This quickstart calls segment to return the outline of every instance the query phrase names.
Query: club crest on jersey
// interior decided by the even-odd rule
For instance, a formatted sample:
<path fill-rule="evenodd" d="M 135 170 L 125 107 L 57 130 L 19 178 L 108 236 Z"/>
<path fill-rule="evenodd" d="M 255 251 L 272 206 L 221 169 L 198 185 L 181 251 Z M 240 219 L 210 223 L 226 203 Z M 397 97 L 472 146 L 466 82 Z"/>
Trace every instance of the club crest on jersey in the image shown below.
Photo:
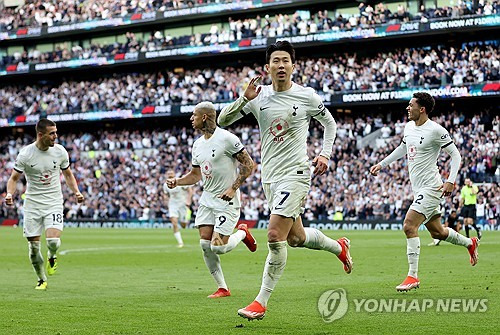
<path fill-rule="evenodd" d="M 410 145 L 408 148 L 408 157 L 409 161 L 414 161 L 414 159 L 417 154 L 417 147 L 414 145 Z"/>
<path fill-rule="evenodd" d="M 273 120 L 269 129 L 270 133 L 274 136 L 273 142 L 283 142 L 283 136 L 287 133 L 289 129 L 289 125 L 287 121 L 281 118 L 276 118 L 278 119 Z"/>
<path fill-rule="evenodd" d="M 49 170 L 47 170 L 42 172 L 39 181 L 44 185 L 50 185 L 51 183 L 52 176 L 52 172 Z"/>
<path fill-rule="evenodd" d="M 202 174 L 203 173 L 207 179 L 212 178 L 212 166 L 210 162 L 208 161 L 204 161 L 201 167 Z"/>

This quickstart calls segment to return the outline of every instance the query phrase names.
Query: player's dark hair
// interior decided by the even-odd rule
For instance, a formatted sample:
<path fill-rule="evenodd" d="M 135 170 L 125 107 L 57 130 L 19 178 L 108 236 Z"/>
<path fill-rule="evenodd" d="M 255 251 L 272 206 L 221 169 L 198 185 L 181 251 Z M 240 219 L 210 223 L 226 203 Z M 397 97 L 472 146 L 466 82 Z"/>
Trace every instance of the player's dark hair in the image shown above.
<path fill-rule="evenodd" d="M 55 122 L 45 118 L 43 118 L 39 120 L 36 125 L 36 132 L 39 133 L 39 132 L 44 133 L 46 132 L 47 127 L 56 126 L 56 124 Z"/>
<path fill-rule="evenodd" d="M 413 98 L 415 98 L 417 103 L 420 107 L 424 107 L 427 114 L 429 115 L 433 110 L 435 105 L 435 101 L 433 97 L 429 94 L 425 92 L 418 92 L 413 94 Z"/>
<path fill-rule="evenodd" d="M 286 41 L 279 41 L 275 43 L 268 46 L 266 50 L 266 63 L 269 64 L 271 56 L 272 53 L 276 51 L 284 51 L 288 53 L 289 53 L 292 63 L 295 63 L 295 51 L 293 46 L 290 42 Z"/>

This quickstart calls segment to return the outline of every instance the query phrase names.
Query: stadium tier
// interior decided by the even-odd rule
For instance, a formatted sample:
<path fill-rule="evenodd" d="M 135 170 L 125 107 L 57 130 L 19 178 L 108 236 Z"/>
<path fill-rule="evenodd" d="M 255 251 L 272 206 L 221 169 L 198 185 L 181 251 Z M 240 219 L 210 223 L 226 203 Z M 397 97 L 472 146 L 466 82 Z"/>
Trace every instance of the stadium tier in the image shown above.
<path fill-rule="evenodd" d="M 189 127 L 143 131 L 101 131 L 85 133 L 73 133 L 60 136 L 59 141 L 69 152 L 73 169 L 83 193 L 88 197 L 85 205 L 79 205 L 71 196 L 65 203 L 65 214 L 68 219 L 82 218 L 101 219 L 144 219 L 167 218 L 166 197 L 162 189 L 167 169 L 172 168 L 180 175 L 186 173 L 190 168 L 191 157 L 190 152 L 194 139 L 198 137 Z M 338 211 L 342 218 L 353 220 L 362 219 L 392 219 L 401 220 L 413 199 L 405 160 L 400 160 L 382 175 L 372 180 L 368 173 L 369 167 L 379 161 L 399 145 L 406 118 L 385 124 L 381 114 L 373 117 L 338 120 L 338 135 L 327 174 L 313 179 L 313 186 L 307 198 L 305 218 L 309 220 L 332 220 Z M 464 158 L 457 184 L 461 184 L 466 177 L 471 177 L 474 182 L 485 183 L 481 190 L 481 195 L 485 200 L 493 216 L 498 215 L 499 195 L 498 183 L 500 171 L 497 164 L 499 149 L 498 137 L 500 117 L 491 118 L 488 111 L 466 117 L 463 113 L 446 114 L 434 119 L 448 129 Z M 268 217 L 268 209 L 261 186 L 260 172 L 260 137 L 256 126 L 249 125 L 230 129 L 240 138 L 258 166 L 256 171 L 242 187 L 242 219 L 255 220 Z M 31 142 L 31 137 L 5 139 L 0 144 L 2 151 L 1 165 L 10 170 L 20 147 Z M 321 147 L 320 127 L 311 128 L 308 151 L 311 158 Z M 379 138 L 378 144 L 361 147 L 362 139 L 371 134 Z M 444 204 L 447 210 L 458 207 L 459 192 L 452 198 L 448 198 Z M 201 188 L 196 186 L 193 209 L 196 215 Z M 448 157 L 444 153 L 438 163 L 443 171 L 447 171 Z M 8 175 L 3 173 L 0 183 L 0 192 L 5 189 Z M 18 199 L 17 208 L 22 211 L 22 199 Z M 19 194 L 25 193 L 20 183 Z"/>

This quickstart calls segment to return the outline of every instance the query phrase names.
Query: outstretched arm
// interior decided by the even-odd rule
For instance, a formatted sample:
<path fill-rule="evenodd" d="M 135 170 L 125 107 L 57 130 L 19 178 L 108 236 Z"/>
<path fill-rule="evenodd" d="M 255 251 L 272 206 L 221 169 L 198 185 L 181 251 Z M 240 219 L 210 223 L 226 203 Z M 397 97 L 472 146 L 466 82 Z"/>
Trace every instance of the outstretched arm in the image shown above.
<path fill-rule="evenodd" d="M 179 178 L 173 178 L 167 179 L 166 183 L 168 188 L 174 188 L 178 186 L 190 185 L 194 185 L 195 184 L 201 180 L 201 171 L 199 166 L 193 166 L 192 170 L 187 174 Z"/>
<path fill-rule="evenodd" d="M 239 164 L 239 174 L 232 186 L 227 189 L 224 193 L 218 196 L 220 198 L 224 200 L 229 201 L 233 199 L 236 192 L 242 184 L 250 175 L 254 166 L 254 162 L 248 153 L 245 149 L 244 149 L 233 156 L 238 160 Z"/>
<path fill-rule="evenodd" d="M 221 126 L 227 126 L 242 118 L 242 117 L 246 115 L 243 111 L 243 109 L 248 102 L 252 100 L 260 93 L 261 87 L 257 87 L 257 83 L 261 78 L 261 76 L 258 76 L 251 79 L 243 95 L 239 97 L 236 101 L 223 108 L 221 112 L 218 117 L 218 124 Z"/>
<path fill-rule="evenodd" d="M 376 176 L 381 169 L 388 166 L 389 165 L 393 162 L 405 156 L 407 152 L 406 145 L 406 144 L 403 140 L 400 145 L 388 156 L 379 163 L 375 165 L 370 168 L 370 173 L 375 176 Z"/>

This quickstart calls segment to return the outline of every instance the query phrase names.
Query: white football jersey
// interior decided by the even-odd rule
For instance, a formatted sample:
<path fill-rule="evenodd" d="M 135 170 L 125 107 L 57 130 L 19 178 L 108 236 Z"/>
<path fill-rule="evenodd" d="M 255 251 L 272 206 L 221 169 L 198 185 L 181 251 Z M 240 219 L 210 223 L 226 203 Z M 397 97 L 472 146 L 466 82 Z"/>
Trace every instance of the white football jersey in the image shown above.
<path fill-rule="evenodd" d="M 199 202 L 205 206 L 211 208 L 223 208 L 228 206 L 228 202 L 216 197 L 231 187 L 237 178 L 238 174 L 237 170 L 238 166 L 238 162 L 234 155 L 245 149 L 244 148 L 238 137 L 231 133 L 223 129 L 217 127 L 215 131 L 207 141 L 203 135 L 194 142 L 192 150 L 192 165 L 201 169 L 203 185 L 203 192 Z M 234 207 L 240 207 L 240 193 L 238 189 L 232 201 L 229 201 L 229 206 Z"/>
<path fill-rule="evenodd" d="M 438 188 L 442 183 L 442 179 L 438 169 L 437 162 L 441 149 L 453 143 L 447 130 L 435 122 L 429 119 L 422 126 L 416 126 L 414 121 L 411 121 L 406 124 L 404 131 L 403 143 L 406 147 L 409 173 L 413 191 L 415 192 L 423 188 Z"/>
<path fill-rule="evenodd" d="M 49 147 L 47 151 L 42 151 L 37 148 L 35 142 L 21 149 L 16 159 L 14 167 L 15 170 L 26 175 L 27 184 L 26 199 L 25 204 L 28 208 L 39 209 L 47 209 L 47 207 L 62 206 L 63 200 L 60 178 L 60 171 L 69 168 L 69 157 L 67 151 L 63 146 L 56 144 L 52 147 Z"/>
<path fill-rule="evenodd" d="M 310 166 L 307 151 L 307 139 L 310 120 L 312 116 L 321 122 L 323 118 L 331 118 L 320 97 L 312 88 L 308 88 L 292 83 L 292 87 L 286 91 L 280 92 L 274 91 L 272 85 L 263 85 L 258 96 L 245 105 L 241 112 L 246 115 L 252 112 L 258 122 L 261 137 L 262 183 L 278 182 L 284 178 L 310 178 Z M 331 146 L 330 151 L 325 154 L 329 159 L 331 152 Z"/>
<path fill-rule="evenodd" d="M 190 186 L 179 186 L 175 188 L 172 189 L 168 188 L 164 183 L 164 191 L 169 195 L 169 199 L 168 203 L 169 207 L 186 205 Z"/>

